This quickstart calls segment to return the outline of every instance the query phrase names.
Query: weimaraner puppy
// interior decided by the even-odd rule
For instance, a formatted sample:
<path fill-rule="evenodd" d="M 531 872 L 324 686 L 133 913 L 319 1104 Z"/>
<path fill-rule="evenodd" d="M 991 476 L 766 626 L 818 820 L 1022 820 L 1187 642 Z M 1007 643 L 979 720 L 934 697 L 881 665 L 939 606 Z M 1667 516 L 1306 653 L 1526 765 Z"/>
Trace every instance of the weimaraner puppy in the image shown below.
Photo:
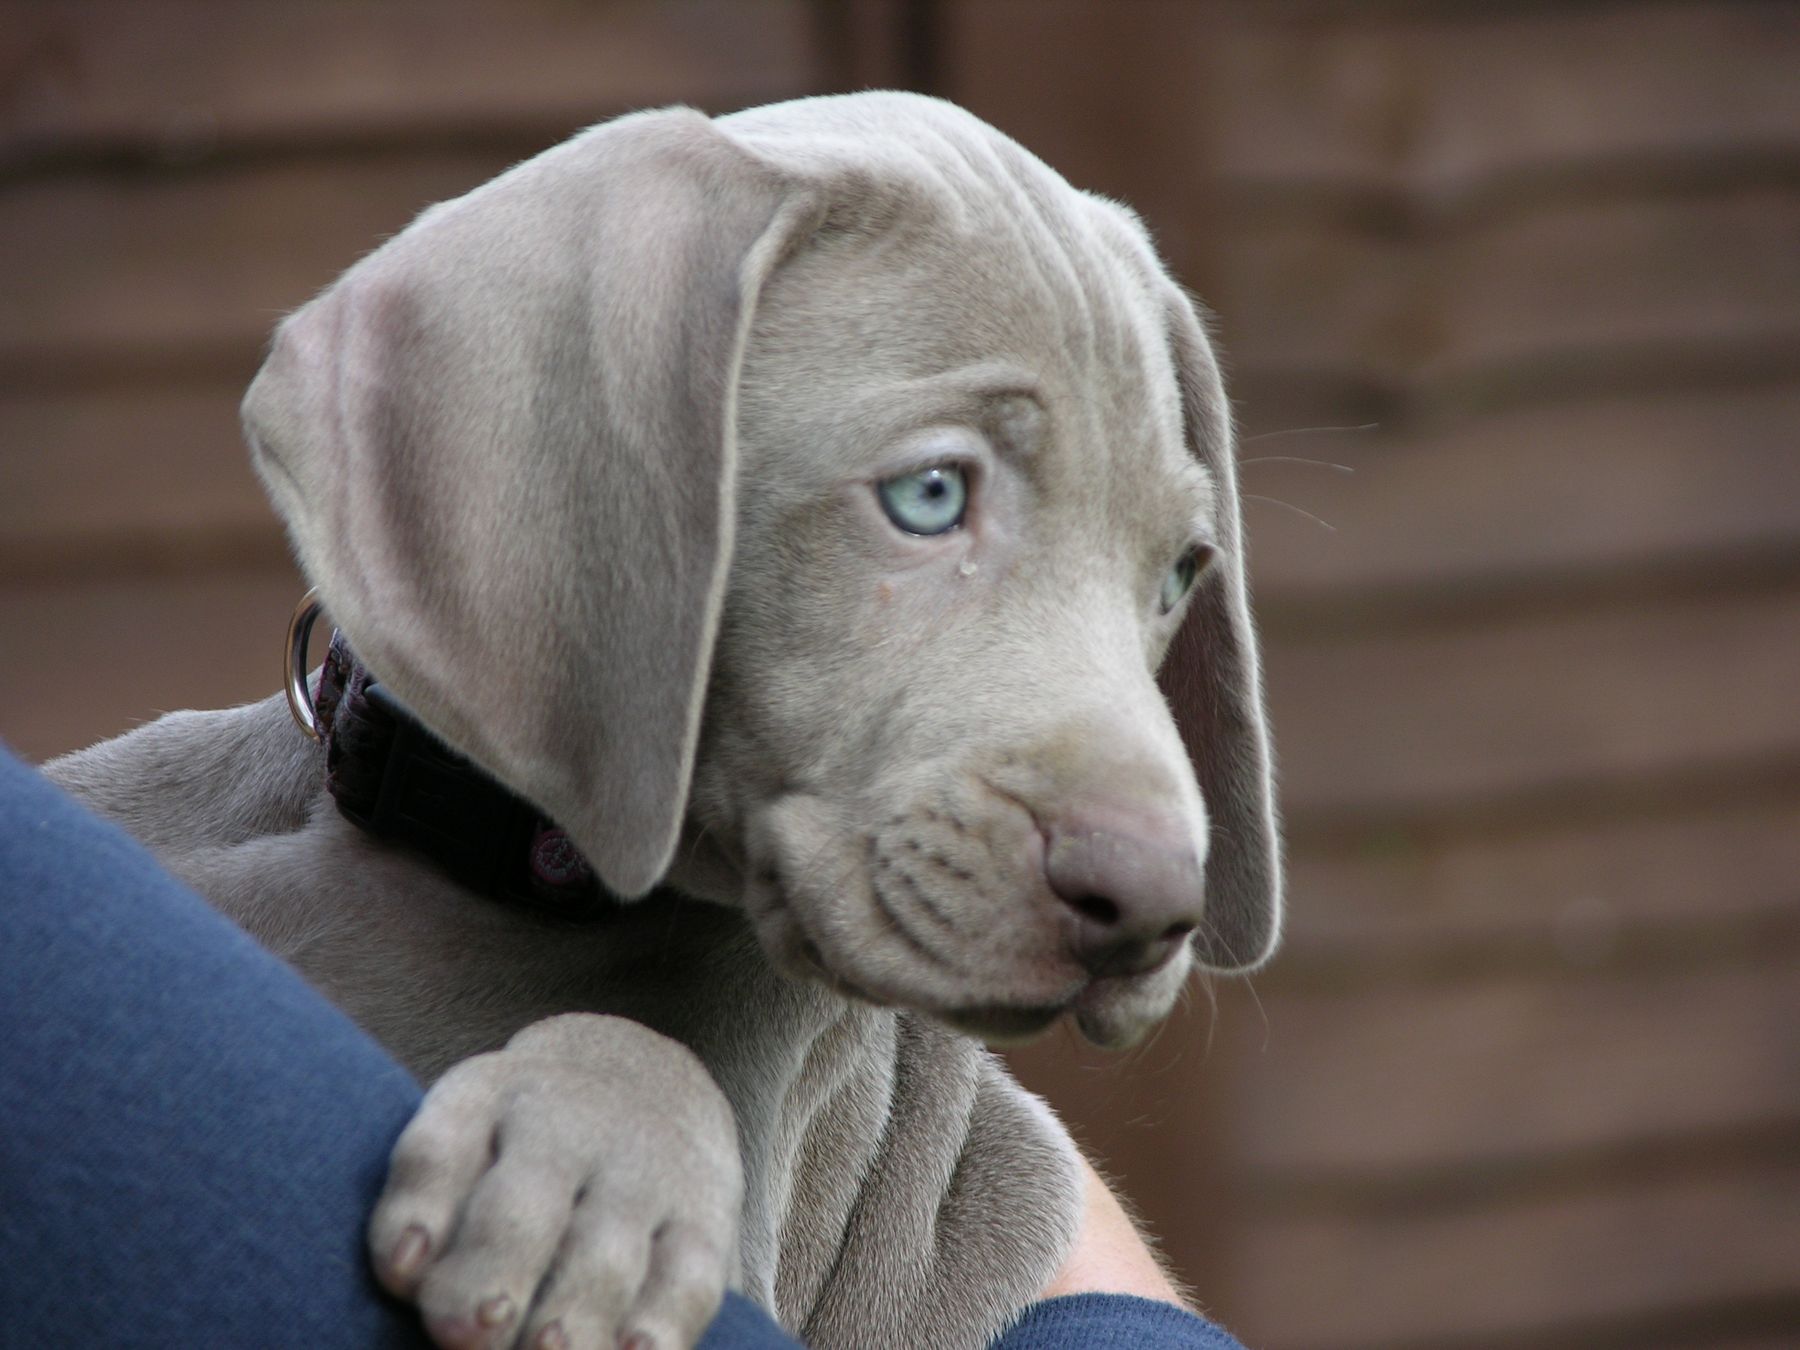
<path fill-rule="evenodd" d="M 638 113 L 594 128 L 421 217 L 283 323 L 244 407 L 255 462 L 356 665 L 319 707 L 385 688 L 388 717 L 413 720 L 543 819 L 520 846 L 600 883 L 586 920 L 501 903 L 413 845 L 352 822 L 340 780 L 368 768 L 301 735 L 281 697 L 230 711 L 175 714 L 51 766 L 52 775 L 123 824 L 436 1086 L 401 1144 L 370 1236 L 377 1269 L 448 1346 L 691 1343 L 731 1280 L 817 1347 L 979 1347 L 1019 1313 L 1060 1264 L 1078 1220 L 1077 1160 L 1062 1127 L 983 1046 L 1028 1037 L 1068 1013 L 1093 1042 L 1124 1046 L 1165 1015 L 1193 964 L 1240 971 L 1266 958 L 1278 933 L 1279 854 L 1226 399 L 1203 325 L 1129 210 L 1071 187 L 1008 138 L 946 102 L 874 93 L 797 101 L 712 120 L 687 108 Z M 1180 627 L 1187 688 L 1170 708 L 1155 677 Z"/>

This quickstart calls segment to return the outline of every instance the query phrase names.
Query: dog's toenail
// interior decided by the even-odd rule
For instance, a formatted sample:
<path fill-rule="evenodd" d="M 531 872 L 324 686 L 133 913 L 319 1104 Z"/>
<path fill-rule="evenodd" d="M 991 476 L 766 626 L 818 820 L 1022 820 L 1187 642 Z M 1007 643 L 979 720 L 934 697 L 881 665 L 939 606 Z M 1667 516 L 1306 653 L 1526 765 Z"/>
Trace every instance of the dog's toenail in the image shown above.
<path fill-rule="evenodd" d="M 537 1350 L 569 1350 L 569 1339 L 559 1321 L 553 1321 L 541 1329 L 535 1341 Z"/>
<path fill-rule="evenodd" d="M 492 1297 L 482 1302 L 477 1309 L 477 1320 L 483 1327 L 496 1328 L 503 1326 L 511 1321 L 515 1312 L 515 1305 L 509 1296 L 502 1294 Z"/>

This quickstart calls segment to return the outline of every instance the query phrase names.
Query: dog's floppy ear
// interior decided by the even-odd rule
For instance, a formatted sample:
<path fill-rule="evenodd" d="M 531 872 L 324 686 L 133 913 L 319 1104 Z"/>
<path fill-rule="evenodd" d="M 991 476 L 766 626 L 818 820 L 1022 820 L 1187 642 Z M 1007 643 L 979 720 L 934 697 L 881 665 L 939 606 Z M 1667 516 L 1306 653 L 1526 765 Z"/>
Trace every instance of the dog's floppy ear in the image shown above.
<path fill-rule="evenodd" d="M 1192 303 L 1183 294 L 1172 302 L 1171 330 L 1188 444 L 1211 475 L 1217 495 L 1215 523 L 1217 554 L 1198 583 L 1188 614 L 1162 671 L 1165 687 L 1196 771 L 1210 821 L 1205 919 L 1193 942 L 1203 964 L 1218 970 L 1241 970 L 1257 965 L 1271 954 L 1279 938 L 1282 900 L 1282 862 L 1273 784 L 1272 750 L 1265 717 L 1257 641 L 1248 606 L 1243 537 L 1230 414 L 1216 362 Z"/>
<path fill-rule="evenodd" d="M 734 530 L 736 378 L 761 282 L 812 223 L 813 206 L 789 181 L 688 108 L 631 115 L 587 132 L 457 200 L 434 207 L 284 323 L 243 407 L 255 462 L 329 611 L 367 665 L 432 729 L 565 827 L 611 890 L 628 897 L 646 892 L 666 870 L 680 828 Z"/>

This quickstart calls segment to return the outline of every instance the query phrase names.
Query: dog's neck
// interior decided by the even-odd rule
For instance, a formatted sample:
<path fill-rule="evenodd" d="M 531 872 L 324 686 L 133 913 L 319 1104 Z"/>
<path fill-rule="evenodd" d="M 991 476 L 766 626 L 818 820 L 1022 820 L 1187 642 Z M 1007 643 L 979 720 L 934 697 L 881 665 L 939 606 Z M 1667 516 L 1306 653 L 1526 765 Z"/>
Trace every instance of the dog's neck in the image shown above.
<path fill-rule="evenodd" d="M 616 904 L 562 829 L 429 732 L 357 658 L 341 632 L 334 630 L 315 699 L 318 727 L 327 748 L 326 786 L 342 815 L 372 835 L 423 853 L 459 883 L 502 904 L 563 921 L 590 922 L 604 918 Z"/>

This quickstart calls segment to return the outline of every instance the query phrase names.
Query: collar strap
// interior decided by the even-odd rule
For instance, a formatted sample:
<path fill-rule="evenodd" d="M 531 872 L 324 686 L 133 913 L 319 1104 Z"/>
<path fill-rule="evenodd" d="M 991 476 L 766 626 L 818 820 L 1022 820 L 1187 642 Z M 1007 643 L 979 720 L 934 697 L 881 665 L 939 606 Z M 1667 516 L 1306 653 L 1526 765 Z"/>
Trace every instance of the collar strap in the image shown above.
<path fill-rule="evenodd" d="M 563 830 L 430 733 L 355 657 L 342 633 L 334 630 L 321 674 L 315 704 L 318 728 L 327 749 L 327 788 L 343 816 L 376 837 L 408 845 L 429 856 L 457 882 L 505 904 L 572 921 L 601 918 L 615 903 Z"/>

